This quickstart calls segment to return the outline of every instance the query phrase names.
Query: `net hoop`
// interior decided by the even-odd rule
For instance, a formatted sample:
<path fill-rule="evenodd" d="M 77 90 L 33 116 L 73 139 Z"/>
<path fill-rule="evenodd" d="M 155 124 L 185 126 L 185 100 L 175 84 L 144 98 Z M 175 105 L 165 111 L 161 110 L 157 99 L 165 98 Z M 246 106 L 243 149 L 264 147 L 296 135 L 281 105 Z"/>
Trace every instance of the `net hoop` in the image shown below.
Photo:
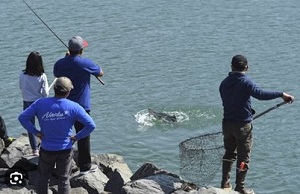
<path fill-rule="evenodd" d="M 222 157 L 224 153 L 223 138 L 222 132 L 213 133 L 205 134 L 187 139 L 179 144 L 180 164 L 180 173 L 188 180 L 199 186 L 205 186 L 209 184 L 214 178 L 216 173 L 220 170 L 221 165 Z"/>

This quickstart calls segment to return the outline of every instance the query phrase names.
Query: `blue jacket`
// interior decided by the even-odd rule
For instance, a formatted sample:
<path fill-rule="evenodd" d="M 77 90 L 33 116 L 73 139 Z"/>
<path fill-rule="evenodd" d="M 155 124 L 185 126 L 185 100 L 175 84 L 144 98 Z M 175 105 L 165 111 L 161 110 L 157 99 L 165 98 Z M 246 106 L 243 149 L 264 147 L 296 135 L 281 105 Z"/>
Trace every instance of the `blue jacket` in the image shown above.
<path fill-rule="evenodd" d="M 60 77 L 62 76 L 67 77 L 71 80 L 74 87 L 71 91 L 68 99 L 78 103 L 87 111 L 91 110 L 90 95 L 90 75 L 98 76 L 100 74 L 101 68 L 89 59 L 77 55 L 75 56 L 67 56 L 57 61 L 54 66 L 53 72 L 55 77 Z"/>
<path fill-rule="evenodd" d="M 40 132 L 44 135 L 41 142 L 41 146 L 44 150 L 51 151 L 57 151 L 64 150 L 72 148 L 72 141 L 70 138 L 73 134 L 73 130 L 72 128 L 75 121 L 78 121 L 84 125 L 83 129 L 74 136 L 78 140 L 87 136 L 96 128 L 95 124 L 91 117 L 87 114 L 85 110 L 78 104 L 65 98 L 48 97 L 50 98 L 41 98 L 36 101 L 30 106 L 21 113 L 18 119 L 24 128 L 29 132 L 35 135 Z M 40 130 L 39 130 L 32 124 L 31 119 L 35 117 L 36 116 L 39 122 Z"/>
<path fill-rule="evenodd" d="M 282 92 L 277 92 L 265 91 L 259 88 L 245 73 L 237 72 L 230 72 L 228 76 L 221 82 L 219 89 L 220 95 L 222 99 L 224 113 L 223 114 L 224 119 L 228 120 L 246 122 L 251 122 L 253 115 L 253 111 L 251 107 L 251 96 L 259 100 L 269 100 L 284 96 Z"/>

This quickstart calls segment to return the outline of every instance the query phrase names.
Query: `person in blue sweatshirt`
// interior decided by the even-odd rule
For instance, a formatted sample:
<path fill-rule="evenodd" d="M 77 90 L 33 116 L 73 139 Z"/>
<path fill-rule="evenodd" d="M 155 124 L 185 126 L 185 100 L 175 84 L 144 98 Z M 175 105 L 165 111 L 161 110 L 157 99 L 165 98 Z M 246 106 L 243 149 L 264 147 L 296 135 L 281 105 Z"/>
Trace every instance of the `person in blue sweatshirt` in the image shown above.
<path fill-rule="evenodd" d="M 91 75 L 93 75 L 99 78 L 104 75 L 102 68 L 91 60 L 87 58 L 82 57 L 83 51 L 88 45 L 88 42 L 83 39 L 79 36 L 73 36 L 69 41 L 68 45 L 69 51 L 66 56 L 58 60 L 55 64 L 53 69 L 53 73 L 55 77 L 59 77 L 63 76 L 67 77 L 73 82 L 74 88 L 70 93 L 70 94 L 67 98 L 73 101 L 79 103 L 85 110 L 89 115 L 91 111 L 91 97 L 90 99 L 91 91 L 90 79 Z M 90 136 L 86 137 L 77 142 L 78 152 L 78 166 L 80 170 L 80 174 L 84 175 L 97 169 L 97 166 L 91 164 L 90 140 Z M 75 122 L 74 127 L 77 133 L 83 128 L 82 123 L 78 122 Z"/>
<path fill-rule="evenodd" d="M 72 147 L 74 142 L 86 137 L 96 128 L 95 124 L 93 120 L 79 104 L 70 100 L 66 99 L 73 87 L 71 80 L 66 77 L 58 77 L 54 86 L 55 97 L 41 98 L 36 101 L 21 113 L 18 119 L 23 127 L 28 131 L 41 139 L 41 144 L 39 153 L 38 172 L 39 174 L 37 187 L 36 189 L 38 194 L 47 193 L 48 189 L 48 181 L 55 166 L 56 166 L 58 178 L 58 193 L 63 193 L 65 194 L 70 193 L 70 184 L 69 179 L 71 162 L 73 155 Z M 73 134 L 72 127 L 76 121 L 81 122 L 84 126 L 82 130 L 75 134 Z M 35 115 L 39 121 L 40 131 L 32 124 L 31 120 Z"/>
<path fill-rule="evenodd" d="M 233 162 L 237 160 L 236 167 L 236 185 L 235 190 L 243 194 L 249 194 L 254 193 L 252 189 L 245 189 L 245 180 L 248 168 L 249 168 L 250 154 L 252 147 L 252 126 L 251 122 L 255 113 L 255 112 L 251 107 L 251 97 L 261 100 L 271 100 L 277 98 L 281 98 L 286 102 L 292 103 L 294 100 L 293 96 L 283 92 L 270 91 L 266 91 L 257 86 L 253 80 L 245 74 L 248 69 L 248 63 L 246 57 L 242 55 L 236 55 L 232 58 L 231 67 L 232 71 L 228 75 L 220 84 L 219 90 L 223 106 L 223 116 L 222 127 L 225 151 L 222 164 L 222 175 L 221 188 L 226 189 L 232 187 L 230 181 L 230 173 Z"/>

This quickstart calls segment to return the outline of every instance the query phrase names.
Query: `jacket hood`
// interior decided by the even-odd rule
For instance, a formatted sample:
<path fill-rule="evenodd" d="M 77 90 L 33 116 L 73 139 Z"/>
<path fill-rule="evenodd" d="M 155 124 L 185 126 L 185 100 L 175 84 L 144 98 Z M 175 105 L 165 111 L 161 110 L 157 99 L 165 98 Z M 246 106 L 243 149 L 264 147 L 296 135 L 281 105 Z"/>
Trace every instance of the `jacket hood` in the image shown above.
<path fill-rule="evenodd" d="M 244 78 L 246 76 L 245 73 L 239 72 L 229 72 L 228 76 L 226 80 L 226 84 L 224 86 L 228 88 L 230 88 L 234 86 L 238 83 L 240 83 L 240 80 Z"/>

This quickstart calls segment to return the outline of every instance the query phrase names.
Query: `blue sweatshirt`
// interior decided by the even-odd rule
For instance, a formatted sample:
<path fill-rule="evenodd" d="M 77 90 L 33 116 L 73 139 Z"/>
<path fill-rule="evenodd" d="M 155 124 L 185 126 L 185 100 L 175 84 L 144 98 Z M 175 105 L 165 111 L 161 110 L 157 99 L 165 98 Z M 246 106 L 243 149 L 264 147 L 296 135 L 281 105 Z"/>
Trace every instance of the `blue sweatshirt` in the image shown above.
<path fill-rule="evenodd" d="M 23 127 L 29 132 L 36 135 L 40 132 L 44 135 L 41 142 L 41 146 L 44 150 L 51 151 L 57 151 L 64 150 L 72 148 L 72 141 L 69 137 L 73 135 L 73 130 L 72 128 L 75 121 L 78 121 L 84 125 L 83 129 L 75 135 L 76 141 L 87 136 L 96 128 L 95 124 L 91 117 L 87 114 L 85 110 L 78 104 L 65 98 L 48 97 L 50 98 L 41 98 L 36 101 L 29 107 L 21 113 L 18 119 Z M 40 129 L 40 131 L 33 125 L 30 120 L 35 116 L 38 118 Z"/>
<path fill-rule="evenodd" d="M 67 77 L 72 81 L 74 88 L 70 93 L 68 99 L 78 103 L 86 110 L 91 110 L 90 95 L 90 75 L 98 76 L 100 74 L 101 68 L 96 64 L 90 60 L 86 58 L 81 57 L 79 54 L 75 56 L 67 56 L 57 61 L 54 66 L 53 72 L 55 77 L 59 77 L 63 76 Z"/>
<path fill-rule="evenodd" d="M 253 111 L 251 107 L 251 96 L 259 100 L 271 100 L 283 96 L 283 92 L 277 92 L 265 91 L 259 88 L 245 73 L 239 72 L 230 72 L 228 76 L 221 82 L 219 89 L 220 95 L 222 99 L 224 114 L 223 112 L 224 119 L 234 121 L 247 122 L 251 122 L 253 115 Z"/>

